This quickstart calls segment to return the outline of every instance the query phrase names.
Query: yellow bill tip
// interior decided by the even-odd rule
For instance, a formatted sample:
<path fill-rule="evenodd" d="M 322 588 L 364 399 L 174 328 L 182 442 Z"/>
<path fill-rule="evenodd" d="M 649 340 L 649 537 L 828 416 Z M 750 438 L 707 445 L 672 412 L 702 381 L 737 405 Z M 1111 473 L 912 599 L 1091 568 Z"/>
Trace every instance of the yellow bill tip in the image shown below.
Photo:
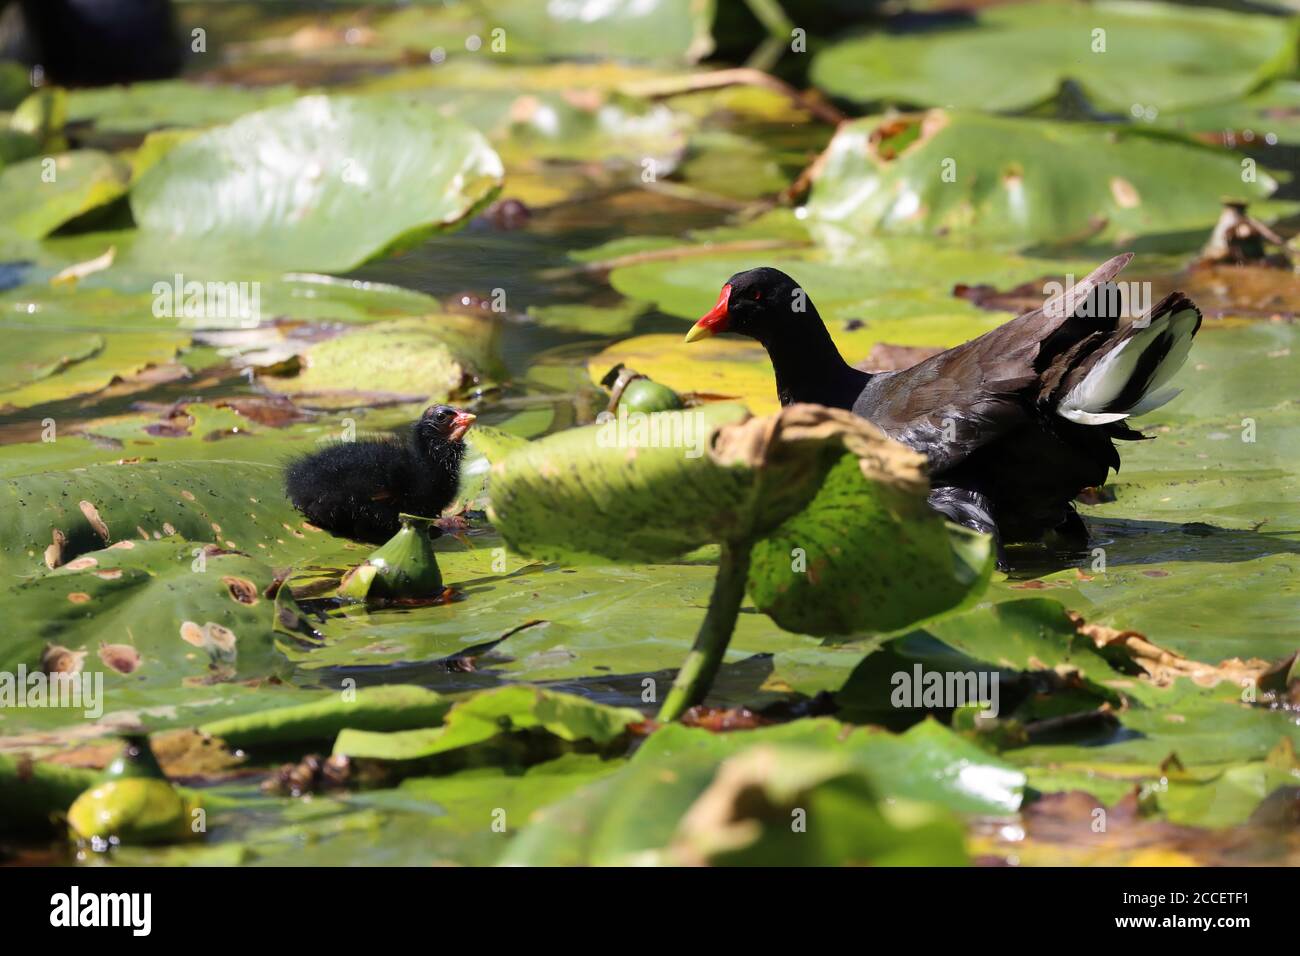
<path fill-rule="evenodd" d="M 701 323 L 696 323 L 686 334 L 685 339 L 685 343 L 691 343 L 710 336 L 714 334 L 712 330 Z"/>

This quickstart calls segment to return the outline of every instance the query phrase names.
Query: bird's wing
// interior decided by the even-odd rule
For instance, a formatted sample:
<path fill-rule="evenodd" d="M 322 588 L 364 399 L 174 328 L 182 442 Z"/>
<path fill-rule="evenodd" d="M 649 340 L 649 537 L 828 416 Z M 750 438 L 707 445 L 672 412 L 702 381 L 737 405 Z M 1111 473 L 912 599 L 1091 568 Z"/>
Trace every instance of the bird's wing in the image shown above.
<path fill-rule="evenodd" d="M 1026 313 L 977 338 L 899 372 L 877 375 L 866 387 L 854 408 L 895 438 L 929 455 L 931 474 L 939 474 L 976 450 L 1036 417 L 1039 379 L 1064 355 L 1082 348 L 1096 334 L 1114 332 L 1116 318 L 1095 307 L 1087 311 L 1096 318 L 1076 315 L 1092 293 L 1119 274 L 1132 258 L 1130 253 L 1111 258 L 1083 279 L 1046 301 L 1042 307 Z"/>

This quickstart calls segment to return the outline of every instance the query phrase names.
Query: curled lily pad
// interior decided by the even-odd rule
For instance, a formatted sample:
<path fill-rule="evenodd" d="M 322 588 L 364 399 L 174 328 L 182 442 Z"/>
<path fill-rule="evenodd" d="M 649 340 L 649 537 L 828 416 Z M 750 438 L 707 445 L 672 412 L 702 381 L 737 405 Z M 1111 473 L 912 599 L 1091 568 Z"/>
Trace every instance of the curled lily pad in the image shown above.
<path fill-rule="evenodd" d="M 817 633 L 887 628 L 950 608 L 983 589 L 992 567 L 988 539 L 966 535 L 951 544 L 943 522 L 925 507 L 927 488 L 918 454 L 884 437 L 873 425 L 844 411 L 796 405 L 768 418 L 751 418 L 739 406 L 713 405 L 691 410 L 628 416 L 532 442 L 492 467 L 490 517 L 509 543 L 523 553 L 556 559 L 662 560 L 715 541 L 723 545 L 713 597 L 695 646 L 660 714 L 670 720 L 705 694 L 725 652 L 745 590 L 786 629 Z M 828 537 L 816 528 L 843 522 L 842 513 L 856 508 L 877 516 L 892 515 L 882 536 Z M 892 565 L 878 575 L 863 575 L 861 561 Z M 797 550 L 776 558 L 792 541 Z"/>
<path fill-rule="evenodd" d="M 485 742 L 505 733 L 540 728 L 564 741 L 588 740 L 599 745 L 608 743 L 623 734 L 629 725 L 644 719 L 636 709 L 611 707 L 579 697 L 538 688 L 517 686 L 502 688 L 473 695 L 451 707 L 438 727 L 383 733 L 360 730 L 344 730 L 336 740 L 334 753 L 388 760 L 408 760 L 424 758 Z"/>
<path fill-rule="evenodd" d="M 414 104 L 396 99 L 307 96 L 286 105 L 246 115 L 228 126 L 215 128 L 175 146 L 150 167 L 131 188 L 131 205 L 136 221 L 161 258 L 189 253 L 201 262 L 253 264 L 263 269 L 343 271 L 392 249 L 406 246 L 433 231 L 459 223 L 495 194 L 503 178 L 500 159 L 479 133 L 459 122 L 441 118 Z"/>
<path fill-rule="evenodd" d="M 401 528 L 391 539 L 375 551 L 345 577 L 339 590 L 339 596 L 349 600 L 369 602 L 398 599 L 434 599 L 443 591 L 442 578 L 429 534 L 433 518 L 401 514 Z"/>

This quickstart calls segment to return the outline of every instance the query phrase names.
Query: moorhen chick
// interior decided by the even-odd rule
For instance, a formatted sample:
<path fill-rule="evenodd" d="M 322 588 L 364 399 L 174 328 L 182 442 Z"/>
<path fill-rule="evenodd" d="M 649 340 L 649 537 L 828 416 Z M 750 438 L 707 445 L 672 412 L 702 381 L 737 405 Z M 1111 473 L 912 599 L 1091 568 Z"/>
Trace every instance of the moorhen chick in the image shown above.
<path fill-rule="evenodd" d="M 931 506 L 954 522 L 991 534 L 1002 543 L 1038 541 L 1053 530 L 1075 545 L 1087 542 L 1087 531 L 1072 502 L 1083 489 L 1104 483 L 1109 468 L 1121 467 L 1113 441 L 1145 438 L 1124 421 L 1163 405 L 1180 392 L 1167 384 L 1184 362 L 1201 321 L 1199 309 L 1180 292 L 1170 293 L 1137 321 L 1122 321 L 1113 279 L 1133 257 L 1128 253 L 1109 260 L 1072 288 L 984 335 L 900 371 L 871 374 L 846 364 L 812 303 L 789 276 L 772 268 L 757 268 L 731 276 L 713 308 L 687 333 L 687 343 L 725 330 L 758 340 L 770 355 L 781 404 L 814 403 L 851 410 L 930 458 Z"/>
<path fill-rule="evenodd" d="M 378 544 L 398 533 L 400 513 L 436 518 L 457 494 L 464 447 L 462 438 L 477 416 L 448 405 L 437 405 L 427 408 L 405 438 L 372 438 L 331 444 L 321 450 L 290 462 L 285 471 L 285 491 L 296 508 L 313 524 L 340 536 Z"/>

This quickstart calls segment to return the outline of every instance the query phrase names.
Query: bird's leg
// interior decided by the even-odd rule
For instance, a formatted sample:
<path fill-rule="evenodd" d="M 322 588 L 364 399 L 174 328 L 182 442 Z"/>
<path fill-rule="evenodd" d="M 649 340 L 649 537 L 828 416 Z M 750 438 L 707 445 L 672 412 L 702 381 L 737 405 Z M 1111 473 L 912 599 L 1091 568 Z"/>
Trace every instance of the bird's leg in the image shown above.
<path fill-rule="evenodd" d="M 1074 546 L 1085 547 L 1090 539 L 1089 531 L 1082 517 L 1073 506 L 1067 506 L 1067 513 L 1065 519 L 1053 529 L 1053 533 L 1065 542 Z"/>
<path fill-rule="evenodd" d="M 942 486 L 932 489 L 928 499 L 930 507 L 953 522 L 993 537 L 997 556 L 997 569 L 1006 571 L 1008 566 L 1002 541 L 997 525 L 991 500 L 983 493 L 973 489 L 950 486 Z"/>

